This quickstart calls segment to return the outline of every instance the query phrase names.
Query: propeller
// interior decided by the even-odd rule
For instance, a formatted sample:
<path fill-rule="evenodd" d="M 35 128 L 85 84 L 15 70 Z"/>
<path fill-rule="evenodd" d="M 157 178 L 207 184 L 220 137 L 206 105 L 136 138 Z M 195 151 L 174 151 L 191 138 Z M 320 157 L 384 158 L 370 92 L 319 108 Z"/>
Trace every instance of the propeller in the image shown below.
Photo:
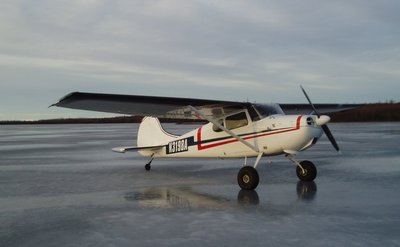
<path fill-rule="evenodd" d="M 318 118 L 320 118 L 320 115 L 310 99 L 308 95 L 302 86 L 300 84 L 300 87 L 303 92 L 303 93 L 308 101 L 312 108 L 314 113 L 317 114 Z"/>
<path fill-rule="evenodd" d="M 327 116 L 321 116 L 317 109 L 316 109 L 314 105 L 310 99 L 308 95 L 302 86 L 300 84 L 300 87 L 313 110 L 313 112 L 317 115 L 318 119 L 316 124 L 320 125 L 324 132 L 327 137 L 335 149 L 336 151 L 340 152 L 339 146 L 338 145 L 334 137 L 331 132 L 326 123 L 329 122 L 330 118 Z M 321 123 L 319 124 L 318 123 L 319 121 Z"/>

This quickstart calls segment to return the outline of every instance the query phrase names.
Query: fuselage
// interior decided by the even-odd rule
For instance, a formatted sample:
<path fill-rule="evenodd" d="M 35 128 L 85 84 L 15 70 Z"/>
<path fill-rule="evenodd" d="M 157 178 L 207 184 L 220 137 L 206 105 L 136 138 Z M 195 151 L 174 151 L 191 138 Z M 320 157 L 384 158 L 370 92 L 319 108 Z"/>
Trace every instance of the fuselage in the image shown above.
<path fill-rule="evenodd" d="M 228 117 L 222 121 L 227 128 L 232 127 L 231 131 L 255 147 L 266 156 L 271 156 L 302 151 L 312 146 L 321 136 L 323 132 L 320 126 L 316 124 L 317 117 L 312 115 L 272 115 L 253 122 L 247 112 L 246 119 L 235 118 L 231 121 Z M 218 128 L 212 123 L 208 123 L 183 135 L 170 140 L 168 143 L 164 143 L 165 147 L 161 148 L 157 152 L 141 151 L 141 154 L 146 156 L 153 155 L 153 157 L 192 157 L 228 158 L 247 157 L 254 157 L 259 153 L 245 145 L 236 138 Z"/>

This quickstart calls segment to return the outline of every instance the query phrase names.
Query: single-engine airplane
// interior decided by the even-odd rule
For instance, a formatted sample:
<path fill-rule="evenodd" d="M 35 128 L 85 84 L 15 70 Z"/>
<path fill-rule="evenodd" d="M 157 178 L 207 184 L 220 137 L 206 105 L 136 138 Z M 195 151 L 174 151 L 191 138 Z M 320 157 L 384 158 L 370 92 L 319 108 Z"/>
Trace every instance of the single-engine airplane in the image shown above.
<path fill-rule="evenodd" d="M 309 161 L 299 161 L 295 158 L 296 154 L 315 145 L 324 132 L 335 149 L 339 152 L 339 147 L 327 125 L 330 120 L 329 116 L 323 114 L 353 109 L 361 106 L 353 104 L 313 104 L 303 87 L 301 88 L 309 104 L 255 104 L 247 102 L 241 102 L 183 98 L 85 93 L 78 92 L 70 93 L 52 106 L 139 116 L 144 117 L 139 127 L 136 146 L 114 148 L 113 151 L 123 153 L 130 151 L 138 151 L 141 155 L 150 157 L 150 161 L 145 166 L 146 170 L 150 170 L 153 158 L 177 158 L 181 157 L 190 158 L 244 158 L 244 165 L 238 172 L 237 180 L 240 187 L 245 190 L 253 190 L 259 185 L 259 176 L 256 169 L 262 157 L 267 156 L 284 155 L 297 166 L 296 171 L 298 178 L 302 181 L 312 181 L 316 178 L 317 170 L 314 164 Z M 180 119 L 196 119 L 207 120 L 209 123 L 180 136 L 174 135 L 164 130 L 157 118 Z M 247 165 L 247 157 L 256 157 L 255 164 L 251 166 Z"/>

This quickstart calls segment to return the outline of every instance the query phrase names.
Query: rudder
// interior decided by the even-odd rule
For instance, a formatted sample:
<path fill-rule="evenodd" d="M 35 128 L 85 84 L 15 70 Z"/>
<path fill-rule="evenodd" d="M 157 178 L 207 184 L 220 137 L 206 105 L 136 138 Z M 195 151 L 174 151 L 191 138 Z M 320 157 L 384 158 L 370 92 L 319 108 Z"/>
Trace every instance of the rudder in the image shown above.
<path fill-rule="evenodd" d="M 137 143 L 138 147 L 142 147 L 155 146 L 166 144 L 171 141 L 178 138 L 177 137 L 177 136 L 170 134 L 164 130 L 159 121 L 158 118 L 152 117 L 144 117 L 139 127 L 138 134 Z"/>

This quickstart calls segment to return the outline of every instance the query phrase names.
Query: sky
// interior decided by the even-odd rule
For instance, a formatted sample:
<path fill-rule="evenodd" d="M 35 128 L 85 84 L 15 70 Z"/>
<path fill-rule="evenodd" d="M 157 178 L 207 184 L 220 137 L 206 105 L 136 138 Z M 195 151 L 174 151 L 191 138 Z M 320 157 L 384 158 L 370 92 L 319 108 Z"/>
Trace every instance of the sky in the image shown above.
<path fill-rule="evenodd" d="M 338 0 L 334 1 L 312 0 L 263 0 L 259 1 L 177 0 L 1 0 L 0 5 L 0 120 L 16 120 L 104 116 L 85 111 L 48 107 L 67 94 L 73 91 L 124 94 L 184 97 L 268 103 L 307 103 L 298 85 L 303 85 L 314 103 L 354 103 L 381 102 L 391 100 L 400 101 L 400 0 Z"/>

